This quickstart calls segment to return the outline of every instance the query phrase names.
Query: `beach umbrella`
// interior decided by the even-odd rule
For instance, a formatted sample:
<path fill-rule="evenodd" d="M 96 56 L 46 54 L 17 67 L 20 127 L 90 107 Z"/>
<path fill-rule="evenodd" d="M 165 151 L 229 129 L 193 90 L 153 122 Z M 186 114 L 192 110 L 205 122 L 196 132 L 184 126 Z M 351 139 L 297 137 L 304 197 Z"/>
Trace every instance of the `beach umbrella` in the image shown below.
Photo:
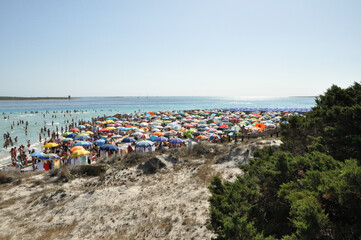
<path fill-rule="evenodd" d="M 78 134 L 72 133 L 68 135 L 67 134 L 67 138 L 75 138 L 77 135 Z"/>
<path fill-rule="evenodd" d="M 134 138 L 130 137 L 126 137 L 120 141 L 122 142 L 120 143 L 127 143 L 136 142 L 136 140 Z"/>
<path fill-rule="evenodd" d="M 44 148 L 51 148 L 59 146 L 57 143 L 50 142 L 45 145 L 44 144 Z"/>
<path fill-rule="evenodd" d="M 75 128 L 80 129 L 85 129 L 87 127 L 83 125 L 80 125 Z"/>
<path fill-rule="evenodd" d="M 77 144 L 76 142 L 74 146 L 83 146 L 84 147 L 92 145 L 92 143 L 87 141 L 78 141 Z"/>
<path fill-rule="evenodd" d="M 119 135 L 115 135 L 110 138 L 121 138 L 123 136 Z"/>
<path fill-rule="evenodd" d="M 161 132 L 157 131 L 158 132 L 153 132 L 152 134 L 158 137 L 163 136 L 165 135 Z"/>
<path fill-rule="evenodd" d="M 72 133 L 70 132 L 66 132 L 61 135 L 65 137 L 66 137 L 70 134 Z"/>
<path fill-rule="evenodd" d="M 196 139 L 203 140 L 209 139 L 204 135 L 200 135 L 196 137 Z"/>
<path fill-rule="evenodd" d="M 213 133 L 217 132 L 217 129 L 213 128 L 211 128 L 206 131 Z"/>
<path fill-rule="evenodd" d="M 173 144 L 184 143 L 184 141 L 182 139 L 178 138 L 174 138 L 170 139 L 169 143 Z"/>
<path fill-rule="evenodd" d="M 76 157 L 85 156 L 90 154 L 90 152 L 85 150 L 86 149 L 82 149 L 74 151 L 69 155 L 72 157 Z"/>
<path fill-rule="evenodd" d="M 101 128 L 103 129 L 99 129 L 99 132 L 108 132 L 112 129 L 106 128 Z"/>
<path fill-rule="evenodd" d="M 168 141 L 168 138 L 161 136 L 159 137 L 158 137 L 153 141 L 158 142 L 164 142 Z"/>
<path fill-rule="evenodd" d="M 75 137 L 75 140 L 86 140 L 91 138 L 87 135 L 79 135 L 81 136 L 77 135 L 79 136 Z"/>
<path fill-rule="evenodd" d="M 141 141 L 136 143 L 136 146 L 139 147 L 150 147 L 154 145 L 154 142 L 150 141 L 146 141 L 148 140 L 145 141 Z"/>
<path fill-rule="evenodd" d="M 105 144 L 106 140 L 102 139 L 97 139 L 99 140 L 94 141 L 95 144 L 99 146 L 101 146 Z"/>
<path fill-rule="evenodd" d="M 117 149 L 119 148 L 114 145 L 108 144 L 106 144 L 102 146 L 101 145 L 100 149 L 103 150 L 109 151 L 114 150 L 114 151 L 119 150 Z"/>
<path fill-rule="evenodd" d="M 79 132 L 81 131 L 77 128 L 74 128 L 70 129 L 70 132 Z"/>
<path fill-rule="evenodd" d="M 88 135 L 92 135 L 95 134 L 91 131 L 86 131 L 85 134 Z"/>
<path fill-rule="evenodd" d="M 81 146 L 73 146 L 75 147 L 71 148 L 70 152 L 71 150 L 71 152 L 79 150 L 86 150 Z"/>
<path fill-rule="evenodd" d="M 119 119 L 115 117 L 110 117 L 106 118 L 106 121 L 111 120 L 115 121 L 119 121 Z"/>
<path fill-rule="evenodd" d="M 61 140 L 64 142 L 69 141 L 73 141 L 73 139 L 71 138 L 65 138 Z"/>
<path fill-rule="evenodd" d="M 38 157 L 44 155 L 44 153 L 40 152 L 35 152 L 29 155 L 32 157 Z"/>
<path fill-rule="evenodd" d="M 58 155 L 54 154 L 45 154 L 38 156 L 38 159 L 45 160 L 54 159 L 60 157 Z"/>
<path fill-rule="evenodd" d="M 212 134 L 209 138 L 210 141 L 215 140 L 219 140 L 220 138 L 220 136 L 215 134 L 213 136 Z"/>
<path fill-rule="evenodd" d="M 139 137 L 142 139 L 148 139 L 149 137 L 149 135 L 145 134 L 143 134 Z"/>
<path fill-rule="evenodd" d="M 266 128 L 265 124 L 261 123 L 258 123 L 254 126 L 260 129 L 262 131 Z"/>

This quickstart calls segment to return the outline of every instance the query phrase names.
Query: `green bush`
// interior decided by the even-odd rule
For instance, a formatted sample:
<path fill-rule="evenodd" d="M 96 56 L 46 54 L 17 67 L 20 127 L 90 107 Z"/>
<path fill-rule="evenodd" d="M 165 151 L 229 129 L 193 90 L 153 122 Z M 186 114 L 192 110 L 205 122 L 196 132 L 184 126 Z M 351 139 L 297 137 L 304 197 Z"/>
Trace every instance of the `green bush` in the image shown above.
<path fill-rule="evenodd" d="M 343 89 L 333 86 L 323 95 L 316 100 L 317 105 L 304 117 L 291 117 L 288 125 L 282 125 L 281 129 L 283 144 L 279 150 L 271 148 L 256 151 L 249 164 L 240 166 L 245 174 L 233 183 L 228 182 L 218 178 L 214 178 L 209 188 L 211 192 L 210 205 L 211 228 L 217 235 L 217 239 L 281 239 L 285 240 L 298 239 L 360 239 L 361 235 L 361 154 L 361 86 L 356 83 L 349 88 Z"/>

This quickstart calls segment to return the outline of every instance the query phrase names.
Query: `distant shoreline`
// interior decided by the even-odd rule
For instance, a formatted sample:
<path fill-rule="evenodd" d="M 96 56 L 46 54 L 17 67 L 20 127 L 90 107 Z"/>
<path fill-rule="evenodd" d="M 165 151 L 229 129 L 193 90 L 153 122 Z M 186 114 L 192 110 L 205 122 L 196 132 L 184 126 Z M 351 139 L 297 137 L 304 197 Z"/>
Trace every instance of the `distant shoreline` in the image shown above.
<path fill-rule="evenodd" d="M 75 98 L 68 96 L 70 97 L 14 97 L 4 96 L 0 96 L 0 101 L 13 100 L 72 100 Z"/>

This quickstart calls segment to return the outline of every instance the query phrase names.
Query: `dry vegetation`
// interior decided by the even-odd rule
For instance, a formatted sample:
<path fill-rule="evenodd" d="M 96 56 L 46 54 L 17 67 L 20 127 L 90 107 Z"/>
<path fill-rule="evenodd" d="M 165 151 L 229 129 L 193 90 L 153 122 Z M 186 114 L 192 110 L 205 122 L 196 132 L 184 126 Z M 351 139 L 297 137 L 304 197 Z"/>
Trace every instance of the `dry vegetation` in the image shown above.
<path fill-rule="evenodd" d="M 243 158 L 244 146 L 221 145 L 214 145 L 207 143 L 196 144 L 192 149 L 173 149 L 165 153 L 131 154 L 121 157 L 105 158 L 95 165 L 74 167 L 70 168 L 66 167 L 45 173 L 38 173 L 0 172 L 0 217 L 3 221 L 0 225 L 0 239 L 153 239 L 210 239 L 215 236 L 205 227 L 209 223 L 208 202 L 209 192 L 207 188 L 213 176 L 220 176 L 230 179 L 241 173 L 238 164 Z"/>

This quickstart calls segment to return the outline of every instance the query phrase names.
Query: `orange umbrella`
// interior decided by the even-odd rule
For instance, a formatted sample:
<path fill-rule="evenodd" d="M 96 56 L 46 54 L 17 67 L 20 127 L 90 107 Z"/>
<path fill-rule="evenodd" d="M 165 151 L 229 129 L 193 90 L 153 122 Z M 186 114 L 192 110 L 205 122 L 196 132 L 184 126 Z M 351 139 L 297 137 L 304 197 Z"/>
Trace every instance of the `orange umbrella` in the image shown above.
<path fill-rule="evenodd" d="M 209 139 L 207 137 L 203 135 L 200 135 L 195 138 L 197 139 L 204 140 L 205 139 Z"/>
<path fill-rule="evenodd" d="M 86 150 L 81 146 L 76 146 L 72 148 L 71 151 L 72 152 L 79 150 Z"/>
<path fill-rule="evenodd" d="M 155 132 L 151 135 L 159 136 L 157 137 L 163 136 L 165 135 L 161 132 Z"/>
<path fill-rule="evenodd" d="M 266 126 L 262 123 L 258 123 L 254 126 L 261 129 L 262 132 L 266 127 Z"/>
<path fill-rule="evenodd" d="M 73 128 L 69 131 L 72 132 L 78 132 L 81 131 L 77 128 Z"/>

